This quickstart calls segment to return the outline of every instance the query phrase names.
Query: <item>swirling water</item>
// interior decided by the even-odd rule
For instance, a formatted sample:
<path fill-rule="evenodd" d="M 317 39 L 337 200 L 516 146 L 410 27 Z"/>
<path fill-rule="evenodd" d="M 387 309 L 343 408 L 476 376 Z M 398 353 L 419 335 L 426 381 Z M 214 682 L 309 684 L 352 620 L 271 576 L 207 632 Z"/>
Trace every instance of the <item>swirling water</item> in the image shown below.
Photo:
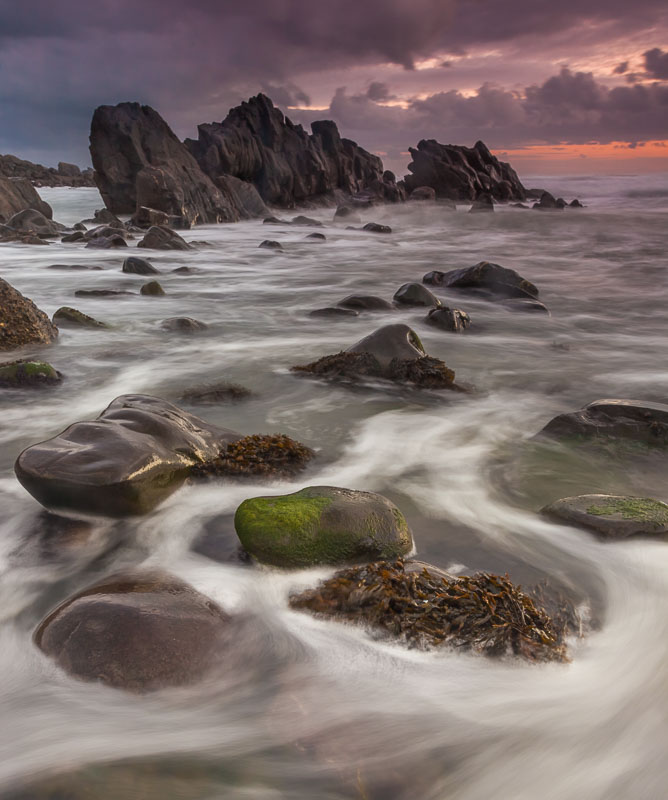
<path fill-rule="evenodd" d="M 425 204 L 374 209 L 369 217 L 394 227 L 392 236 L 374 236 L 331 225 L 331 210 L 308 212 L 326 222 L 327 242 L 307 241 L 308 228 L 271 228 L 258 221 L 193 229 L 185 237 L 202 245 L 191 252 L 150 253 L 167 294 L 162 298 L 74 299 L 77 288 L 128 288 L 136 292 L 145 279 L 119 272 L 124 254 L 63 244 L 0 247 L 1 275 L 48 313 L 70 304 L 114 326 L 111 330 L 62 330 L 60 340 L 43 353 L 67 378 L 58 389 L 37 393 L 0 391 L 0 796 L 8 798 L 324 798 L 618 800 L 664 798 L 668 769 L 664 753 L 668 727 L 668 630 L 663 605 L 668 595 L 668 548 L 665 541 L 638 540 L 606 545 L 582 531 L 545 521 L 535 511 L 553 499 L 583 490 L 626 491 L 668 499 L 663 467 L 627 470 L 599 464 L 584 472 L 557 458 L 521 468 L 527 439 L 556 414 L 606 396 L 668 402 L 668 283 L 666 276 L 668 176 L 552 180 L 549 187 L 569 198 L 578 195 L 589 207 L 550 215 L 503 208 L 493 215 L 452 214 Z M 300 488 L 303 484 L 327 484 L 378 491 L 396 501 L 409 518 L 420 559 L 457 571 L 505 571 L 522 584 L 551 579 L 593 610 L 599 624 L 572 645 L 571 664 L 534 666 L 507 659 L 492 661 L 459 652 L 418 653 L 372 639 L 365 631 L 289 611 L 288 594 L 330 573 L 326 570 L 285 573 L 236 563 L 231 513 L 245 496 Z M 84 540 L 48 541 L 34 533 L 38 506 L 14 479 L 12 464 L 23 447 L 54 435 L 72 421 L 94 417 L 119 393 L 150 393 L 176 401 L 186 387 L 217 380 L 240 382 L 255 393 L 244 403 L 187 408 L 211 421 L 242 432 L 284 432 L 317 449 L 320 459 L 304 480 L 272 486 L 208 484 L 184 487 L 148 517 L 117 524 L 100 521 Z M 247 620 L 220 675 L 193 687 L 139 697 L 67 677 L 35 648 L 30 636 L 43 614 L 74 591 L 119 568 L 136 565 L 165 567 Z M 473 317 L 472 329 L 460 337 L 427 327 L 423 309 L 334 321 L 307 317 L 307 312 L 358 291 L 390 298 L 399 285 L 432 270 L 468 266 L 484 258 L 514 268 L 537 285 L 552 314 L 519 314 L 477 299 L 441 295 Z M 347 346 L 391 319 L 413 325 L 428 349 L 479 390 L 472 397 L 372 388 L 357 391 L 296 377 L 288 368 Z M 44 190 L 59 220 L 73 224 L 101 204 L 95 190 Z M 190 338 L 164 332 L 158 322 L 179 314 L 208 322 L 206 334 Z M 50 270 L 52 264 L 101 265 L 101 272 Z M 282 241 L 284 252 L 257 249 L 264 237 Z M 170 271 L 186 264 L 200 272 L 181 276 Z"/>

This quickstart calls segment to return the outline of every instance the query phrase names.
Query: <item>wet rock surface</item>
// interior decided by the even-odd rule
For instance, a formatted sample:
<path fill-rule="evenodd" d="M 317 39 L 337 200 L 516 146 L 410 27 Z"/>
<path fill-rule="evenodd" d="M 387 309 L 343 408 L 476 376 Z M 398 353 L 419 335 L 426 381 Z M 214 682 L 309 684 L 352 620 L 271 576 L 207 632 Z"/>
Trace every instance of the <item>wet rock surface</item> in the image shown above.
<path fill-rule="evenodd" d="M 25 297 L 17 290 L 4 280 L 0 278 L 0 351 L 13 349 L 24 345 L 37 344 L 48 344 L 54 341 L 58 335 L 58 330 L 46 314 L 42 311 L 29 299 Z"/>
<path fill-rule="evenodd" d="M 136 692 L 142 692 L 194 683 L 206 676 L 224 657 L 228 640 L 230 619 L 217 604 L 174 576 L 158 571 L 137 571 L 113 575 L 68 598 L 41 622 L 34 635 L 36 645 L 70 675 L 81 680 L 99 682 L 115 688 Z"/>
<path fill-rule="evenodd" d="M 167 331 L 185 334 L 193 334 L 202 332 L 208 329 L 208 325 L 195 319 L 187 317 L 174 317 L 163 320 L 160 325 L 163 329 Z"/>
<path fill-rule="evenodd" d="M 426 324 L 445 330 L 460 333 L 467 329 L 472 324 L 469 315 L 465 312 L 458 309 L 452 309 L 445 307 L 431 308 L 425 319 Z"/>
<path fill-rule="evenodd" d="M 53 322 L 61 327 L 107 328 L 107 325 L 82 312 L 70 307 L 61 307 L 53 314 Z"/>
<path fill-rule="evenodd" d="M 145 275 L 159 274 L 159 270 L 153 266 L 150 262 L 145 259 L 138 257 L 130 256 L 124 260 L 122 267 L 122 273 L 132 274 Z"/>
<path fill-rule="evenodd" d="M 0 363 L 0 388 L 22 389 L 27 388 L 44 388 L 61 382 L 62 376 L 56 369 L 46 362 L 28 359 L 11 362 Z"/>
<path fill-rule="evenodd" d="M 20 454 L 15 465 L 15 472 L 22 485 L 46 508 L 68 510 L 114 517 L 145 514 L 180 487 L 194 466 L 216 458 L 224 445 L 240 439 L 241 435 L 212 425 L 161 399 L 144 395 L 123 395 L 112 402 L 96 420 L 74 423 L 56 437 L 29 447 Z"/>
<path fill-rule="evenodd" d="M 393 304 L 382 298 L 372 295 L 349 295 L 338 303 L 337 306 L 343 309 L 348 309 L 358 311 L 394 311 Z"/>
<path fill-rule="evenodd" d="M 590 494 L 560 499 L 543 508 L 541 513 L 557 521 L 590 529 L 606 539 L 617 540 L 633 536 L 662 535 L 668 533 L 668 504 L 649 498 L 596 494 Z"/>
<path fill-rule="evenodd" d="M 325 486 L 315 486 L 288 495 L 248 498 L 239 507 L 235 515 L 235 527 L 244 549 L 261 562 L 281 567 L 306 567 L 321 564 L 340 564 L 369 561 L 379 558 L 392 558 L 408 553 L 412 546 L 412 537 L 404 516 L 394 504 L 379 494 Z"/>
<path fill-rule="evenodd" d="M 166 293 L 164 289 L 158 281 L 151 281 L 141 286 L 140 294 L 144 296 L 152 296 L 156 297 L 165 296 Z"/>
<path fill-rule="evenodd" d="M 190 250 L 191 246 L 177 233 L 173 230 L 164 226 L 152 226 L 147 232 L 143 239 L 136 246 L 140 248 L 163 250 Z"/>
<path fill-rule="evenodd" d="M 434 271 L 427 273 L 423 278 L 423 282 L 427 284 L 447 288 L 473 292 L 497 298 L 537 298 L 538 290 L 532 283 L 525 279 L 514 270 L 487 261 L 483 261 L 471 267 L 444 272 Z"/>
<path fill-rule="evenodd" d="M 406 283 L 401 286 L 394 295 L 393 299 L 395 303 L 403 305 L 416 306 L 432 306 L 437 307 L 441 305 L 441 301 L 423 285 L 419 283 Z"/>

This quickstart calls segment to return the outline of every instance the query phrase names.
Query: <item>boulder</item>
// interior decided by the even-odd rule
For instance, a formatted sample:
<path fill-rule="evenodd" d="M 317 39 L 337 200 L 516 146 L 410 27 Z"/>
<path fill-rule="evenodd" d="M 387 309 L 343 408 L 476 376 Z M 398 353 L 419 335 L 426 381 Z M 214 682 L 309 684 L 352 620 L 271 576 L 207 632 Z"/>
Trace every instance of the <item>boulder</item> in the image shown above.
<path fill-rule="evenodd" d="M 334 216 L 335 220 L 345 220 L 348 222 L 352 222 L 361 223 L 362 220 L 357 211 L 348 205 L 341 205 L 337 207 Z"/>
<path fill-rule="evenodd" d="M 408 199 L 411 201 L 436 201 L 436 190 L 430 186 L 420 186 L 412 190 Z"/>
<path fill-rule="evenodd" d="M 357 311 L 393 311 L 394 307 L 390 302 L 376 296 L 366 295 L 349 295 L 337 304 L 338 307 Z"/>
<path fill-rule="evenodd" d="M 241 438 L 240 434 L 214 426 L 161 399 L 143 395 L 125 395 L 115 399 L 96 420 L 75 423 L 54 438 L 27 448 L 17 458 L 15 470 L 18 480 L 44 507 L 112 517 L 123 517 L 147 513 L 180 487 L 195 465 L 214 459 L 223 445 Z"/>
<path fill-rule="evenodd" d="M 388 234 L 392 233 L 391 227 L 384 225 L 372 222 L 371 222 L 364 225 L 362 229 L 364 231 L 382 234 Z"/>
<path fill-rule="evenodd" d="M 42 238 L 46 238 L 57 237 L 65 227 L 60 225 L 47 217 L 41 212 L 31 208 L 27 208 L 11 216 L 6 222 L 7 226 L 17 231 L 27 233 L 32 233 Z"/>
<path fill-rule="evenodd" d="M 350 140 L 342 139 L 334 122 L 322 121 L 311 123 L 312 136 L 299 125 L 294 124 L 262 93 L 233 109 L 222 122 L 198 125 L 198 140 L 186 140 L 185 144 L 206 174 L 216 182 L 221 176 L 232 176 L 251 183 L 266 204 L 288 208 L 340 192 L 353 194 L 367 187 L 375 180 L 382 180 L 382 161 Z"/>
<path fill-rule="evenodd" d="M 347 353 L 370 353 L 380 365 L 383 370 L 389 369 L 391 362 L 396 359 L 400 361 L 417 359 L 426 355 L 422 343 L 417 335 L 408 325 L 400 324 L 387 325 L 375 331 L 347 349 Z"/>
<path fill-rule="evenodd" d="M 140 290 L 140 294 L 144 296 L 165 296 L 165 292 L 163 288 L 159 282 L 154 280 L 146 283 L 142 286 Z"/>
<path fill-rule="evenodd" d="M 85 240 L 84 232 L 79 230 L 78 230 L 66 235 L 61 238 L 61 242 L 66 243 L 73 243 Z"/>
<path fill-rule="evenodd" d="M 67 673 L 76 678 L 134 692 L 142 692 L 192 684 L 203 678 L 221 662 L 229 644 L 230 618 L 213 601 L 173 575 L 157 571 L 133 571 L 112 575 L 68 598 L 42 620 L 34 635 L 35 644 Z"/>
<path fill-rule="evenodd" d="M 604 399 L 589 404 L 579 411 L 561 414 L 554 418 L 539 432 L 538 437 L 554 439 L 566 442 L 597 442 L 604 443 L 611 440 L 631 441 L 635 444 L 663 448 L 668 447 L 668 405 L 625 399 Z"/>
<path fill-rule="evenodd" d="M 106 225 L 117 228 L 124 228 L 123 224 L 121 220 L 107 208 L 103 208 L 95 210 L 93 217 L 89 219 L 84 220 L 85 223 L 93 223 L 98 226 Z"/>
<path fill-rule="evenodd" d="M 245 500 L 235 513 L 235 528 L 244 549 L 262 563 L 280 567 L 299 568 L 321 565 L 333 565 L 370 561 L 380 558 L 392 558 L 408 553 L 412 547 L 412 537 L 404 516 L 394 504 L 379 494 L 325 486 L 315 486 L 288 495 L 256 497 Z"/>
<path fill-rule="evenodd" d="M 458 309 L 452 309 L 443 306 L 430 309 L 425 320 L 426 323 L 440 329 L 459 333 L 463 331 L 471 325 L 469 314 Z"/>
<path fill-rule="evenodd" d="M 543 508 L 541 513 L 557 521 L 590 529 L 607 539 L 617 540 L 636 535 L 662 535 L 668 533 L 668 504 L 649 498 L 595 494 L 589 494 L 560 499 Z"/>
<path fill-rule="evenodd" d="M 394 302 L 401 305 L 418 306 L 432 306 L 437 307 L 441 305 L 441 301 L 423 285 L 419 283 L 405 283 L 398 289 L 393 298 Z"/>
<path fill-rule="evenodd" d="M 468 213 L 493 212 L 494 210 L 494 201 L 492 195 L 488 193 L 483 193 L 474 200 Z"/>
<path fill-rule="evenodd" d="M 0 222 L 4 222 L 17 213 L 26 209 L 32 209 L 39 212 L 48 219 L 52 218 L 52 210 L 49 204 L 42 200 L 30 180 L 23 178 L 12 179 L 3 177 L 0 170 Z"/>
<path fill-rule="evenodd" d="M 102 249 L 113 249 L 126 248 L 128 245 L 123 235 L 116 233 L 109 236 L 100 236 L 90 239 L 86 245 L 87 248 Z"/>
<path fill-rule="evenodd" d="M 168 331 L 189 334 L 200 332 L 205 330 L 209 327 L 205 323 L 188 317 L 175 317 L 166 319 L 161 322 L 161 328 Z"/>
<path fill-rule="evenodd" d="M 137 293 L 126 290 L 106 289 L 83 289 L 75 291 L 75 297 L 89 297 L 93 298 L 104 297 L 108 297 L 129 296 Z"/>
<path fill-rule="evenodd" d="M 309 233 L 304 238 L 305 240 L 316 241 L 325 241 L 327 237 L 323 234 L 319 233 Z"/>
<path fill-rule="evenodd" d="M 135 238 L 131 236 L 123 225 L 116 226 L 112 224 L 102 224 L 90 229 L 85 232 L 84 237 L 87 241 L 99 238 L 108 238 L 114 236 L 120 236 L 126 239 L 131 239 Z"/>
<path fill-rule="evenodd" d="M 35 360 L 27 359 L 6 363 L 0 363 L 0 388 L 40 388 L 62 382 L 62 375 L 48 363 Z"/>
<path fill-rule="evenodd" d="M 57 170 L 58 174 L 65 177 L 78 177 L 82 174 L 80 168 L 76 165 L 62 161 L 58 163 Z"/>
<path fill-rule="evenodd" d="M 532 297 L 514 297 L 500 301 L 502 306 L 511 311 L 527 313 L 541 313 L 550 315 L 549 309 L 543 303 Z"/>
<path fill-rule="evenodd" d="M 221 175 L 214 179 L 214 183 L 237 211 L 240 219 L 252 219 L 266 216 L 269 211 L 254 184 L 231 175 Z"/>
<path fill-rule="evenodd" d="M 148 260 L 138 257 L 129 257 L 124 260 L 122 267 L 122 272 L 129 274 L 147 275 L 158 274 L 160 273 Z"/>
<path fill-rule="evenodd" d="M 310 317 L 323 317 L 332 319 L 341 318 L 347 318 L 360 316 L 359 315 L 358 311 L 351 309 L 340 307 L 324 307 L 324 308 L 312 310 L 309 314 Z"/>
<path fill-rule="evenodd" d="M 514 297 L 535 298 L 538 294 L 538 289 L 514 270 L 488 262 L 483 261 L 471 267 L 446 272 L 434 271 L 427 273 L 423 278 L 423 283 L 447 288 L 473 292 L 495 297 L 507 298 Z"/>
<path fill-rule="evenodd" d="M 293 225 L 298 225 L 310 227 L 324 227 L 322 222 L 310 217 L 302 215 L 297 216 L 292 218 L 291 223 Z"/>
<path fill-rule="evenodd" d="M 257 247 L 267 249 L 274 250 L 283 250 L 283 246 L 280 242 L 273 240 L 263 240 Z"/>
<path fill-rule="evenodd" d="M 457 201 L 475 201 L 482 195 L 489 195 L 496 200 L 507 201 L 511 200 L 520 201 L 526 199 L 526 191 L 512 167 L 493 156 L 483 142 L 479 141 L 471 148 L 454 145 L 444 145 L 432 140 L 421 140 L 415 148 L 408 148 L 413 160 L 408 166 L 410 174 L 404 177 L 405 189 L 410 193 L 419 188 L 432 187 L 438 199 L 447 198 Z"/>
<path fill-rule="evenodd" d="M 100 322 L 78 310 L 70 307 L 61 307 L 53 314 L 53 322 L 61 327 L 75 327 L 98 328 L 108 328 L 109 326 L 104 323 Z"/>
<path fill-rule="evenodd" d="M 584 205 L 583 205 L 577 198 L 573 200 L 567 205 L 572 208 L 584 208 Z"/>
<path fill-rule="evenodd" d="M 26 345 L 39 344 L 48 344 L 54 341 L 58 335 L 58 330 L 45 313 L 36 307 L 32 301 L 24 296 L 4 280 L 0 278 L 0 351 L 8 350 Z"/>
<path fill-rule="evenodd" d="M 532 206 L 533 209 L 544 211 L 555 211 L 564 210 L 565 202 L 558 202 L 551 193 L 544 191 L 541 195 L 539 201 Z"/>
<path fill-rule="evenodd" d="M 180 235 L 170 228 L 163 226 L 152 226 L 147 232 L 142 240 L 138 242 L 137 247 L 149 249 L 168 250 L 188 250 L 192 248 Z"/>
<path fill-rule="evenodd" d="M 147 229 L 153 226 L 167 226 L 170 222 L 170 215 L 163 211 L 144 206 L 140 206 L 132 216 L 130 220 L 130 224 L 139 228 Z"/>

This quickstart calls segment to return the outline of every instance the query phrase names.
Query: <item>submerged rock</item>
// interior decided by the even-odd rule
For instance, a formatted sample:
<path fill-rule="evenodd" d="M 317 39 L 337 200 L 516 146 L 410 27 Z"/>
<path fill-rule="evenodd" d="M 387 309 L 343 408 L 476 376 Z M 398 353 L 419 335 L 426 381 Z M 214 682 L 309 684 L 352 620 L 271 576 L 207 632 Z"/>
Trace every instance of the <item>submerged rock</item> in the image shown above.
<path fill-rule="evenodd" d="M 137 293 L 126 290 L 106 289 L 89 289 L 91 290 L 82 289 L 74 292 L 76 297 L 113 297 L 134 295 Z"/>
<path fill-rule="evenodd" d="M 37 344 L 48 344 L 54 341 L 58 335 L 58 329 L 50 320 L 48 316 L 7 282 L 0 278 L 0 351 L 13 349 L 24 345 Z"/>
<path fill-rule="evenodd" d="M 211 405 L 228 402 L 235 402 L 246 399 L 252 396 L 252 392 L 248 389 L 238 384 L 222 382 L 215 384 L 209 384 L 189 389 L 181 395 L 180 401 L 193 404 L 200 404 Z"/>
<path fill-rule="evenodd" d="M 326 235 L 319 233 L 316 232 L 308 234 L 304 237 L 305 240 L 314 241 L 326 241 Z"/>
<path fill-rule="evenodd" d="M 324 308 L 312 310 L 309 314 L 310 317 L 323 317 L 332 319 L 356 317 L 360 315 L 356 310 L 340 307 L 324 307 Z"/>
<path fill-rule="evenodd" d="M 77 327 L 100 328 L 108 328 L 109 326 L 104 323 L 100 322 L 78 310 L 70 307 L 61 307 L 53 314 L 53 322 L 63 327 Z"/>
<path fill-rule="evenodd" d="M 144 395 L 124 395 L 115 399 L 96 420 L 74 423 L 56 437 L 29 447 L 20 454 L 14 467 L 18 480 L 45 507 L 113 517 L 122 517 L 148 513 L 180 486 L 195 466 L 216 458 L 226 444 L 242 438 L 240 434 L 214 426 L 161 399 Z"/>
<path fill-rule="evenodd" d="M 109 686 L 135 692 L 142 692 L 191 684 L 200 680 L 224 659 L 228 642 L 230 618 L 217 604 L 174 576 L 159 571 L 137 571 L 113 575 L 72 596 L 60 605 L 41 622 L 34 635 L 35 644 L 69 674 L 82 680 L 100 682 Z"/>
<path fill-rule="evenodd" d="M 556 623 L 526 594 L 506 577 L 484 573 L 456 577 L 427 566 L 413 571 L 400 559 L 395 562 L 383 561 L 343 570 L 313 589 L 291 596 L 290 607 L 316 614 L 368 626 L 387 638 L 396 640 L 412 648 L 426 649 L 449 646 L 488 656 L 516 655 L 530 661 L 568 661 L 563 628 Z"/>
<path fill-rule="evenodd" d="M 462 332 L 470 326 L 471 322 L 469 315 L 465 312 L 458 309 L 453 309 L 442 307 L 430 309 L 425 320 L 428 324 L 441 329 L 458 333 Z"/>
<path fill-rule="evenodd" d="M 158 281 L 151 281 L 141 286 L 140 294 L 144 296 L 165 296 L 165 291 L 161 285 Z"/>
<path fill-rule="evenodd" d="M 659 535 L 668 533 L 668 504 L 649 498 L 595 494 L 589 494 L 560 499 L 543 508 L 541 513 L 557 521 L 591 529 L 606 539 L 617 540 L 636 535 Z"/>
<path fill-rule="evenodd" d="M 591 403 L 579 411 L 561 414 L 554 418 L 538 433 L 537 437 L 555 439 L 568 442 L 606 443 L 611 440 L 621 440 L 651 447 L 665 448 L 668 444 L 668 405 L 663 404 L 621 399 L 606 399 Z"/>
<path fill-rule="evenodd" d="M 244 478 L 256 476 L 278 478 L 292 477 L 303 470 L 315 454 L 311 449 L 285 435 L 276 434 L 272 435 L 250 435 L 226 445 L 214 459 L 194 470 L 193 474 L 201 477 L 208 476 Z"/>
<path fill-rule="evenodd" d="M 145 275 L 159 274 L 159 270 L 154 267 L 150 262 L 143 258 L 130 256 L 124 260 L 122 267 L 122 273 L 132 274 Z"/>
<path fill-rule="evenodd" d="M 395 311 L 394 306 L 388 301 L 379 297 L 371 295 L 349 295 L 337 304 L 339 308 L 360 311 Z"/>
<path fill-rule="evenodd" d="M 419 283 L 405 283 L 398 289 L 393 298 L 396 303 L 404 305 L 419 306 L 432 306 L 437 307 L 441 305 L 441 301 L 431 292 Z"/>
<path fill-rule="evenodd" d="M 263 240 L 258 247 L 260 248 L 276 250 L 283 250 L 283 246 L 280 242 L 273 240 Z"/>
<path fill-rule="evenodd" d="M 27 359 L 4 363 L 0 363 L 0 388 L 39 388 L 60 383 L 63 376 L 49 364 L 41 361 Z"/>
<path fill-rule="evenodd" d="M 136 246 L 140 248 L 164 250 L 188 250 L 192 248 L 180 235 L 170 228 L 163 226 L 152 226 L 141 241 Z"/>
<path fill-rule="evenodd" d="M 469 208 L 469 213 L 494 212 L 494 201 L 491 194 L 483 194 L 474 200 L 470 209 Z"/>
<path fill-rule="evenodd" d="M 343 564 L 395 557 L 408 553 L 412 547 L 412 537 L 404 516 L 394 504 L 379 494 L 325 486 L 307 487 L 293 494 L 250 498 L 241 504 L 235 513 L 235 528 L 244 548 L 260 562 L 281 567 L 306 567 L 325 564 Z"/>
<path fill-rule="evenodd" d="M 200 321 L 187 317 L 174 317 L 166 319 L 161 322 L 161 328 L 168 331 L 186 334 L 192 334 L 201 332 L 208 329 L 208 325 Z"/>
<path fill-rule="evenodd" d="M 514 270 L 492 263 L 483 261 L 471 267 L 446 272 L 434 271 L 427 273 L 423 278 L 423 282 L 427 284 L 449 288 L 475 292 L 502 298 L 517 297 L 534 298 L 538 297 L 538 289 Z"/>
<path fill-rule="evenodd" d="M 383 225 L 378 223 L 371 222 L 364 225 L 362 229 L 364 231 L 382 234 L 389 234 L 393 232 L 390 226 Z"/>
<path fill-rule="evenodd" d="M 128 245 L 123 236 L 117 233 L 107 237 L 95 237 L 88 241 L 86 248 L 107 249 L 113 249 L 126 248 Z"/>
<path fill-rule="evenodd" d="M 85 239 L 84 233 L 80 229 L 70 234 L 61 237 L 61 243 L 74 243 Z"/>

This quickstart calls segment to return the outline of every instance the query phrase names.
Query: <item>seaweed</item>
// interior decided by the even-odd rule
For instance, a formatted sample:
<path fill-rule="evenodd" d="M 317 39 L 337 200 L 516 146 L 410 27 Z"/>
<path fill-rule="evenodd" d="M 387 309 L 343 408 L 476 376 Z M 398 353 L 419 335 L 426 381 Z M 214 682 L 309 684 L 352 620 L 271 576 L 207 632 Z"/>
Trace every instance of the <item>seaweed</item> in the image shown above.
<path fill-rule="evenodd" d="M 222 476 L 242 479 L 246 477 L 257 476 L 276 478 L 291 477 L 303 470 L 315 454 L 311 449 L 283 434 L 272 435 L 250 435 L 227 445 L 221 450 L 216 458 L 194 468 L 192 474 L 197 477 L 211 477 Z"/>
<path fill-rule="evenodd" d="M 398 640 L 409 647 L 426 650 L 446 645 L 488 656 L 500 656 L 510 653 L 533 662 L 568 661 L 565 639 L 568 628 L 562 621 L 555 622 L 520 587 L 513 584 L 508 577 L 486 573 L 457 577 L 432 574 L 426 567 L 419 571 L 406 570 L 403 558 L 393 562 L 381 561 L 340 571 L 314 589 L 290 597 L 290 606 L 295 609 L 307 610 L 319 616 L 336 618 L 369 625 L 381 635 Z"/>

